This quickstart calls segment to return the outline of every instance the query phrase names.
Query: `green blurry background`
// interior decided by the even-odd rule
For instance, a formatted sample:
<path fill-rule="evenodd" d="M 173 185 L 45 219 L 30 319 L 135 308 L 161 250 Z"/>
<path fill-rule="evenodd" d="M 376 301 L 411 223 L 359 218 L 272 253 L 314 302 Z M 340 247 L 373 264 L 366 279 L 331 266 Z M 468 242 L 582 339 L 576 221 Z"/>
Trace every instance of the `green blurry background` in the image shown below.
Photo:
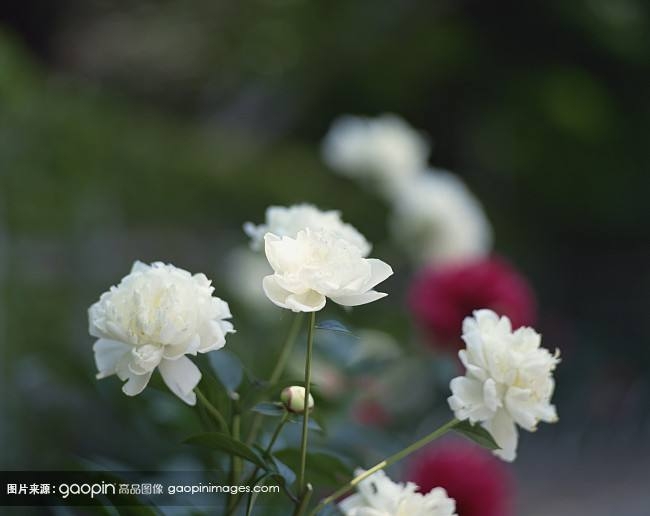
<path fill-rule="evenodd" d="M 408 0 L 403 2 L 267 0 L 229 2 L 35 0 L 3 3 L 0 12 L 0 339 L 2 378 L 1 469 L 74 468 L 80 459 L 107 458 L 134 468 L 178 467 L 200 459 L 178 444 L 197 423 L 195 414 L 165 393 L 150 389 L 139 399 L 126 399 L 113 379 L 96 383 L 85 309 L 128 271 L 133 259 L 166 261 L 212 277 L 220 295 L 231 302 L 238 332 L 228 343 L 257 376 L 264 378 L 290 318 L 279 309 L 264 317 L 240 304 L 226 269 L 230 249 L 247 244 L 240 225 L 247 220 L 261 221 L 266 205 L 311 201 L 323 208 L 338 209 L 375 244 L 375 255 L 395 265 L 397 275 L 387 283 L 390 300 L 348 314 L 331 307 L 329 315 L 354 327 L 377 328 L 392 334 L 408 355 L 421 353 L 402 299 L 413 270 L 387 236 L 385 206 L 369 192 L 327 170 L 319 155 L 319 142 L 336 115 L 396 113 L 430 135 L 434 144 L 432 164 L 460 173 L 483 203 L 496 231 L 496 251 L 510 258 L 530 279 L 538 294 L 545 345 L 563 351 L 556 398 L 562 422 L 524 438 L 516 468 L 521 515 L 645 515 L 650 504 L 646 475 L 650 465 L 650 222 L 648 211 L 650 152 L 650 5 L 639 0 L 602 0 L 505 2 Z M 423 420 L 424 407 L 439 408 L 447 392 L 432 385 L 417 411 L 401 413 L 390 429 L 376 433 L 376 459 L 395 439 L 408 441 Z M 358 434 L 340 425 L 348 434 L 332 439 L 349 447 Z M 436 368 L 445 383 L 444 365 Z"/>

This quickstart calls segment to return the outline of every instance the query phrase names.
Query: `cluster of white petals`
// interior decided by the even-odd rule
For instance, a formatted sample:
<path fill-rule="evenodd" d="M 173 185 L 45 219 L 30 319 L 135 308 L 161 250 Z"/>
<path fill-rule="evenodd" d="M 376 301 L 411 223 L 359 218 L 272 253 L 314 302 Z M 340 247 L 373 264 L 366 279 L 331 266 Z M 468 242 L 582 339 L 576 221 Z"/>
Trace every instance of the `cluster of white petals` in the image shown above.
<path fill-rule="evenodd" d="M 351 225 L 342 221 L 340 212 L 335 210 L 323 211 L 313 205 L 304 203 L 288 207 L 274 206 L 267 208 L 266 212 L 265 223 L 257 226 L 248 221 L 244 226 L 244 230 L 251 239 L 251 246 L 255 251 L 262 248 L 265 233 L 272 233 L 281 237 L 286 236 L 295 238 L 299 231 L 306 229 L 316 230 L 325 229 L 335 234 L 340 238 L 359 248 L 363 256 L 368 256 L 372 247 L 362 234 Z"/>
<path fill-rule="evenodd" d="M 467 349 L 459 351 L 459 356 L 466 369 L 465 376 L 454 378 L 450 384 L 452 395 L 447 400 L 457 419 L 480 424 L 489 431 L 501 449 L 495 453 L 509 462 L 515 459 L 518 439 L 517 425 L 529 431 L 534 431 L 539 421 L 557 422 L 556 408 L 550 402 L 554 389 L 553 372 L 559 362 L 558 353 L 552 354 L 546 349 L 541 347 L 541 336 L 531 328 L 523 327 L 513 332 L 508 317 L 498 317 L 492 310 L 476 310 L 472 316 L 463 321 L 463 338 Z"/>
<path fill-rule="evenodd" d="M 393 192 L 393 213 L 391 221 L 391 228 L 395 240 L 401 243 L 414 259 L 422 264 L 435 264 L 472 259 L 484 256 L 489 253 L 492 245 L 492 230 L 481 205 L 459 178 L 451 173 L 440 171 L 428 171 L 403 184 Z"/>
<path fill-rule="evenodd" d="M 339 503 L 339 507 L 345 516 L 456 516 L 454 500 L 448 497 L 446 491 L 438 486 L 426 494 L 417 493 L 418 487 L 413 483 L 395 483 L 381 470 L 359 483 L 358 492 Z M 359 475 L 364 471 L 359 470 L 354 474 Z"/>
<path fill-rule="evenodd" d="M 265 253 L 274 272 L 263 279 L 263 289 L 269 299 L 278 306 L 297 312 L 312 312 L 320 310 L 325 306 L 327 297 L 339 305 L 349 306 L 361 305 L 380 299 L 386 295 L 372 289 L 378 284 L 390 276 L 393 272 L 390 266 L 381 260 L 365 258 L 358 246 L 352 244 L 337 233 L 326 229 L 313 230 L 305 229 L 298 232 L 295 238 L 288 236 L 281 237 L 271 233 L 265 234 Z"/>
<path fill-rule="evenodd" d="M 341 117 L 334 121 L 322 144 L 323 158 L 330 167 L 344 175 L 352 177 L 362 177 L 378 183 L 379 188 L 387 189 L 418 173 L 425 168 L 430 152 L 430 147 L 427 139 L 396 115 L 384 115 L 374 118 L 347 116 Z"/>
<path fill-rule="evenodd" d="M 116 374 L 124 383 L 122 390 L 126 395 L 135 396 L 145 388 L 154 370 L 158 368 L 167 386 L 182 400 L 192 406 L 197 402 L 193 390 L 201 379 L 201 372 L 186 355 L 194 355 L 222 348 L 225 344 L 226 334 L 234 332 L 232 324 L 225 320 L 231 317 L 228 303 L 212 295 L 214 288 L 204 274 L 193 275 L 184 270 L 158 262 L 148 265 L 136 261 L 131 271 L 120 283 L 101 295 L 100 299 L 89 308 L 89 333 L 98 339 L 93 346 L 98 371 L 97 378 L 104 378 Z"/>

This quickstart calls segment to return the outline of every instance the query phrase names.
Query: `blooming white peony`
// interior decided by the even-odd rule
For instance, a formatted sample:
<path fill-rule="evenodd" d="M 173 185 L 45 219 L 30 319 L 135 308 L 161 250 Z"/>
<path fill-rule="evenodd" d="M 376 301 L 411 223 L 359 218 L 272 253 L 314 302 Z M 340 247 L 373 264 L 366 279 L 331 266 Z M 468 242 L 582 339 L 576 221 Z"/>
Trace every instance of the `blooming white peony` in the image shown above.
<path fill-rule="evenodd" d="M 312 230 L 325 229 L 331 231 L 359 248 L 363 256 L 368 256 L 371 250 L 371 246 L 364 236 L 351 225 L 342 221 L 340 212 L 335 210 L 323 211 L 310 204 L 299 204 L 288 207 L 274 206 L 267 208 L 265 223 L 257 226 L 248 221 L 244 226 L 244 230 L 251 239 L 251 247 L 256 250 L 261 249 L 265 234 L 269 232 L 279 236 L 287 236 L 295 238 L 300 230 L 308 228 Z"/>
<path fill-rule="evenodd" d="M 158 368 L 167 386 L 188 405 L 196 404 L 196 396 L 193 390 L 201 379 L 201 372 L 185 354 L 195 355 L 222 348 L 225 344 L 226 334 L 234 332 L 232 324 L 225 320 L 231 317 L 227 302 L 212 296 L 214 288 L 204 274 L 192 275 L 185 270 L 158 262 L 149 265 L 136 261 L 131 271 L 120 283 L 101 295 L 100 299 L 89 308 L 89 333 L 98 338 L 93 347 L 99 379 L 115 374 L 125 383 L 122 389 L 126 395 L 135 396 L 145 388 L 155 368 Z"/>
<path fill-rule="evenodd" d="M 423 264 L 438 264 L 446 262 L 472 259 L 487 255 L 490 251 L 492 243 L 492 230 L 480 204 L 458 177 L 450 173 L 441 171 L 431 171 L 404 183 L 393 191 L 391 229 L 395 239 L 403 245 L 417 261 Z"/>
<path fill-rule="evenodd" d="M 371 289 L 390 276 L 393 272 L 390 266 L 381 260 L 364 258 L 361 250 L 335 232 L 322 229 L 318 230 L 306 229 L 298 232 L 295 238 L 287 236 L 281 237 L 271 233 L 265 234 L 265 253 L 274 273 L 265 277 L 263 281 L 263 289 L 269 299 L 278 306 L 298 312 L 310 312 L 322 310 L 328 297 L 336 303 L 347 306 L 354 306 L 369 303 L 388 295 Z"/>
<path fill-rule="evenodd" d="M 322 144 L 322 155 L 327 164 L 341 174 L 352 177 L 363 177 L 376 182 L 382 189 L 387 190 L 399 183 L 420 173 L 426 166 L 430 151 L 428 140 L 396 115 L 383 115 L 376 118 L 369 118 L 350 116 L 343 116 L 334 121 Z"/>
<path fill-rule="evenodd" d="M 382 470 L 365 479 L 358 484 L 358 493 L 351 496 L 339 503 L 339 507 L 345 516 L 456 516 L 454 500 L 448 497 L 446 491 L 438 486 L 425 495 L 417 492 L 418 486 L 410 482 L 405 484 L 392 482 Z M 355 474 L 360 475 L 363 470 L 357 470 Z"/>
<path fill-rule="evenodd" d="M 516 424 L 529 431 L 535 431 L 538 421 L 553 422 L 558 421 L 556 409 L 550 402 L 554 389 L 553 372 L 559 361 L 559 351 L 552 354 L 545 348 L 540 347 L 541 336 L 531 328 L 523 327 L 513 332 L 508 317 L 499 317 L 491 310 L 484 309 L 475 311 L 472 317 L 467 317 L 463 323 L 463 338 L 467 349 L 459 351 L 459 356 L 466 369 L 466 375 L 452 379 L 450 386 L 453 394 L 447 400 L 457 419 L 478 423 L 488 430 L 500 447 L 496 454 L 508 461 L 515 460 L 518 438 Z"/>

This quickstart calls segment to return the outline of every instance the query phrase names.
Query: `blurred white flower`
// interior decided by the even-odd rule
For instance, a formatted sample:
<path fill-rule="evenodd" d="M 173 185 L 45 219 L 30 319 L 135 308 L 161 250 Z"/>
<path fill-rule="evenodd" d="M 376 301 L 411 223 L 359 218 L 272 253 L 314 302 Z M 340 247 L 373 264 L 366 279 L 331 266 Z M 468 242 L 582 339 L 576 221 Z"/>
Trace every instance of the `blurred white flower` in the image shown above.
<path fill-rule="evenodd" d="M 214 288 L 204 274 L 192 275 L 185 270 L 158 262 L 151 265 L 135 262 L 130 273 L 108 291 L 102 294 L 99 300 L 89 308 L 89 333 L 98 339 L 93 346 L 99 379 L 116 374 L 124 383 L 122 390 L 126 395 L 135 396 L 145 388 L 156 366 L 171 391 L 189 405 L 196 404 L 196 396 L 193 390 L 201 379 L 201 372 L 185 354 L 194 355 L 222 348 L 225 344 L 226 334 L 234 332 L 232 324 L 225 320 L 231 317 L 227 302 L 212 296 Z"/>
<path fill-rule="evenodd" d="M 446 491 L 440 487 L 435 488 L 425 495 L 417 492 L 419 486 L 410 482 L 405 484 L 394 482 L 381 470 L 360 482 L 357 487 L 358 492 L 339 503 L 339 507 L 345 516 L 456 516 L 455 501 L 447 496 Z M 356 470 L 355 475 L 361 474 L 363 470 Z"/>
<path fill-rule="evenodd" d="M 370 118 L 350 116 L 343 116 L 334 121 L 322 144 L 322 155 L 328 165 L 343 175 L 351 177 L 362 177 L 377 183 L 381 189 L 388 190 L 397 184 L 418 174 L 426 167 L 430 151 L 429 141 L 396 115 L 383 115 L 376 118 Z"/>
<path fill-rule="evenodd" d="M 280 399 L 289 412 L 300 413 L 304 412 L 305 395 L 306 391 L 305 387 L 299 386 L 293 386 L 289 387 L 286 387 L 281 393 Z M 309 394 L 308 407 L 309 413 L 314 406 L 314 400 L 311 394 Z"/>
<path fill-rule="evenodd" d="M 280 237 L 269 232 L 265 236 L 265 253 L 274 273 L 265 277 L 263 281 L 263 288 L 268 298 L 276 305 L 298 312 L 311 312 L 321 310 L 325 305 L 327 298 L 343 306 L 354 306 L 369 303 L 388 295 L 371 289 L 390 276 L 393 272 L 390 266 L 381 260 L 364 258 L 360 249 L 333 231 L 304 229 L 294 238 L 286 236 Z"/>
<path fill-rule="evenodd" d="M 334 233 L 339 237 L 358 247 L 364 257 L 370 253 L 371 246 L 362 234 L 351 225 L 342 221 L 340 212 L 335 210 L 323 211 L 310 204 L 299 204 L 288 207 L 274 206 L 267 208 L 265 223 L 257 226 L 248 221 L 244 226 L 244 230 L 251 239 L 251 247 L 256 250 L 261 249 L 265 234 L 269 232 L 281 237 L 286 236 L 295 238 L 300 230 L 307 229 L 316 230 L 325 229 Z"/>
<path fill-rule="evenodd" d="M 417 261 L 423 264 L 439 264 L 445 262 L 467 260 L 484 256 L 490 252 L 492 243 L 492 231 L 481 205 L 459 178 L 451 173 L 440 171 L 432 171 L 414 178 L 394 190 L 391 228 L 393 235 Z"/>
<path fill-rule="evenodd" d="M 553 373 L 559 361 L 559 353 L 551 354 L 547 349 L 540 347 L 542 337 L 530 327 L 523 327 L 513 332 L 508 317 L 500 317 L 491 310 L 476 310 L 472 317 L 467 317 L 463 323 L 463 338 L 467 349 L 459 351 L 459 356 L 466 369 L 465 376 L 454 378 L 450 384 L 452 395 L 447 399 L 458 420 L 468 420 L 472 423 L 479 423 L 490 432 L 501 449 L 495 453 L 505 460 L 510 461 L 515 460 L 518 438 L 516 424 L 529 431 L 534 431 L 538 422 L 557 422 L 556 408 L 550 402 L 554 389 Z"/>
<path fill-rule="evenodd" d="M 231 251 L 227 257 L 225 265 L 227 272 L 225 279 L 230 292 L 243 302 L 255 310 L 257 315 L 264 317 L 275 312 L 269 303 L 262 288 L 262 279 L 272 271 L 267 261 L 263 254 L 254 252 L 250 248 L 242 246 Z"/>

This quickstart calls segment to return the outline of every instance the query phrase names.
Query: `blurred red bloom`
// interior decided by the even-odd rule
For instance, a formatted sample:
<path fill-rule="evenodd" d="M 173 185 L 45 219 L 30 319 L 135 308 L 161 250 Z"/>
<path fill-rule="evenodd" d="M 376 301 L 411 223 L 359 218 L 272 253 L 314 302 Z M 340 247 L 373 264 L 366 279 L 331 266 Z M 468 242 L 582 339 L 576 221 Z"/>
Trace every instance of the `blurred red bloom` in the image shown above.
<path fill-rule="evenodd" d="M 446 440 L 443 444 L 424 449 L 412 459 L 407 472 L 407 479 L 417 484 L 421 492 L 426 493 L 435 487 L 443 487 L 451 498 L 455 499 L 458 516 L 513 516 L 514 488 L 513 479 L 506 465 L 490 453 L 469 442 Z"/>
<path fill-rule="evenodd" d="M 533 292 L 525 278 L 504 260 L 496 257 L 487 259 L 426 269 L 417 276 L 411 285 L 408 301 L 411 310 L 417 322 L 424 328 L 431 340 L 432 346 L 453 352 L 461 348 L 463 344 L 460 338 L 463 319 L 477 309 L 488 308 L 499 314 L 509 316 L 514 329 L 526 325 L 533 325 L 535 321 L 536 306 Z"/>
<path fill-rule="evenodd" d="M 354 406 L 353 417 L 359 423 L 368 426 L 384 426 L 390 423 L 391 417 L 384 407 L 376 401 L 367 399 L 365 400 L 361 400 Z"/>

